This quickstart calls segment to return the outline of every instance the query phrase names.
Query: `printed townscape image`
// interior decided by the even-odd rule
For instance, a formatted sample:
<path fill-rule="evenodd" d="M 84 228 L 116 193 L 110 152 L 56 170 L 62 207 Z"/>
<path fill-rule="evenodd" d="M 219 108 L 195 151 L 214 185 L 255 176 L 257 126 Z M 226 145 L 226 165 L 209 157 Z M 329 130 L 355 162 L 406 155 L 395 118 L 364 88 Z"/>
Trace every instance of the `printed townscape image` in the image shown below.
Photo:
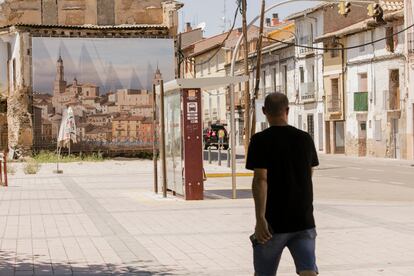
<path fill-rule="evenodd" d="M 39 275 L 170 275 L 265 276 L 276 275 L 385 276 L 414 275 L 414 0 L 208 0 L 0 0 L 0 276 Z"/>

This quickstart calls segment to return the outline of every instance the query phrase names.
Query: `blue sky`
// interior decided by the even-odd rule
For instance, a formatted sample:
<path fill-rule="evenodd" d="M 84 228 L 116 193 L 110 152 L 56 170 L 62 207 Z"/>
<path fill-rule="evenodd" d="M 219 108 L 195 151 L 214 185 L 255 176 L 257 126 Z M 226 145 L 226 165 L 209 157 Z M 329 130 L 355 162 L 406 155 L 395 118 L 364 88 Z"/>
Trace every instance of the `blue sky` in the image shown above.
<path fill-rule="evenodd" d="M 204 21 L 207 26 L 205 30 L 205 36 L 211 36 L 223 32 L 224 28 L 223 26 L 224 8 L 224 3 L 226 3 L 226 17 L 227 21 L 232 21 L 234 16 L 234 12 L 236 8 L 236 0 L 179 0 L 186 5 L 180 10 L 180 31 L 182 31 L 185 24 L 185 22 L 191 22 L 194 26 Z M 266 17 L 271 17 L 272 13 L 278 13 L 280 18 L 283 18 L 290 14 L 307 8 L 316 5 L 316 2 L 298 2 L 293 4 L 289 4 L 279 8 L 277 8 L 269 12 Z M 247 0 L 248 6 L 248 20 L 251 20 L 260 13 L 261 0 Z M 281 1 L 274 0 L 272 1 L 267 0 L 265 5 L 269 6 Z M 241 16 L 239 15 L 236 26 L 241 26 Z M 227 22 L 226 30 L 228 30 L 231 22 Z"/>

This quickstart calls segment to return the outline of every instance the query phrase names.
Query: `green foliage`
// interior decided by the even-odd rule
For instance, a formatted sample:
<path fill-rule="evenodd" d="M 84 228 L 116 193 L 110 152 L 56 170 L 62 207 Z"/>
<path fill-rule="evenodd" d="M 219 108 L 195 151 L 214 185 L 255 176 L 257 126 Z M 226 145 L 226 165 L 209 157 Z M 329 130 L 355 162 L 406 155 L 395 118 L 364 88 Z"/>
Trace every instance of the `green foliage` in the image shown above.
<path fill-rule="evenodd" d="M 31 158 L 28 158 L 26 162 L 23 167 L 23 170 L 25 174 L 37 174 L 39 171 L 41 166 L 35 159 Z"/>
<path fill-rule="evenodd" d="M 40 163 L 55 163 L 59 161 L 60 163 L 81 162 L 99 162 L 104 161 L 103 155 L 99 152 L 86 155 L 85 154 L 77 155 L 71 154 L 70 156 L 66 155 L 62 155 L 59 157 L 56 153 L 47 151 L 42 151 L 37 154 L 34 157 L 35 160 Z"/>

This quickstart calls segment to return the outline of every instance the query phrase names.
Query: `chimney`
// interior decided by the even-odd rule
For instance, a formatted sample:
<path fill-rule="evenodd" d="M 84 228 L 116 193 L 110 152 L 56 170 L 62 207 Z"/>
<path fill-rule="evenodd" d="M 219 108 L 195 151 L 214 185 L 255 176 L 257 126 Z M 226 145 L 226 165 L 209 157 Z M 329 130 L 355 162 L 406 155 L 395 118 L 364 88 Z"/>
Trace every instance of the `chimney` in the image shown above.
<path fill-rule="evenodd" d="M 186 22 L 185 32 L 189 32 L 192 31 L 192 27 L 190 22 Z"/>
<path fill-rule="evenodd" d="M 271 19 L 270 18 L 266 18 L 266 26 L 269 27 L 271 26 Z"/>
<path fill-rule="evenodd" d="M 277 13 L 275 13 L 271 16 L 273 17 L 272 20 L 272 26 L 275 26 L 279 24 L 280 22 L 279 18 Z"/>

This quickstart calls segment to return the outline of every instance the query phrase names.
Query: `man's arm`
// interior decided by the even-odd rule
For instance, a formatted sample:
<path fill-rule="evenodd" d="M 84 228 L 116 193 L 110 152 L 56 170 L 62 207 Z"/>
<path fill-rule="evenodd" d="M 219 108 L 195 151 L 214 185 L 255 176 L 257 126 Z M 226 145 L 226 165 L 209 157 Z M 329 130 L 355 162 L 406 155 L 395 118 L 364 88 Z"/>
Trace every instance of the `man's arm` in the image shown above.
<path fill-rule="evenodd" d="M 256 237 L 260 243 L 264 243 L 268 241 L 272 236 L 269 231 L 267 222 L 265 217 L 267 197 L 267 169 L 254 169 L 254 176 L 253 180 L 252 189 L 255 205 L 256 217 L 256 227 L 255 231 Z"/>

